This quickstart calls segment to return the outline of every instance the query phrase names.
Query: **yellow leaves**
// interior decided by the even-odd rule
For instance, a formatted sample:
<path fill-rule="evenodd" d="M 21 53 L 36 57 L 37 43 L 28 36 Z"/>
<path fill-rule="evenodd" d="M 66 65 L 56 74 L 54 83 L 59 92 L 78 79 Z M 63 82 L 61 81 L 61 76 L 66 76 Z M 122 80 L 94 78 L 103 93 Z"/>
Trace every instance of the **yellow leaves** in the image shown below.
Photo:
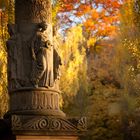
<path fill-rule="evenodd" d="M 121 15 L 121 29 L 120 27 L 121 32 L 120 41 L 121 39 L 120 49 L 122 57 L 120 60 L 120 65 L 123 65 L 120 67 L 123 67 L 123 71 L 122 78 L 125 89 L 128 94 L 132 91 L 129 90 L 130 87 L 129 86 L 131 83 L 131 90 L 135 92 L 135 93 L 139 93 L 140 90 L 139 85 L 136 80 L 137 76 L 138 73 L 139 75 L 140 69 L 140 51 L 139 46 L 140 42 L 139 35 L 140 28 L 136 26 L 139 25 L 140 25 L 139 19 L 140 15 L 139 17 L 138 15 L 134 9 L 136 2 L 135 4 L 134 0 L 127 0 L 122 8 Z M 120 56 L 120 53 L 119 54 Z"/>
<path fill-rule="evenodd" d="M 82 32 L 82 28 L 81 26 L 77 26 L 77 27 L 70 28 L 67 32 L 66 39 L 67 40 L 60 45 L 60 46 L 62 62 L 64 65 L 62 67 L 62 72 L 63 76 L 61 78 L 61 90 L 69 96 L 74 96 L 77 92 L 79 88 L 79 83 L 78 79 L 79 69 L 82 67 L 84 67 L 83 64 L 85 56 L 85 50 L 83 46 L 84 36 L 83 38 Z"/>
<path fill-rule="evenodd" d="M 97 40 L 95 39 L 97 38 L 89 38 L 91 39 L 87 40 L 87 45 L 89 48 L 94 46 Z"/>
<path fill-rule="evenodd" d="M 52 19 L 53 25 L 55 25 L 57 21 L 57 17 L 56 19 L 57 14 L 60 9 L 60 5 L 59 1 L 55 1 L 57 2 L 52 6 Z"/>
<path fill-rule="evenodd" d="M 0 97 L 3 93 L 2 92 L 3 89 L 1 85 L 0 87 Z"/>
<path fill-rule="evenodd" d="M 71 62 L 69 63 L 69 67 L 71 70 L 69 71 L 73 71 L 72 72 L 80 66 L 83 61 L 83 57 L 81 52 L 81 55 L 78 48 L 83 46 L 78 46 L 81 44 L 78 44 L 84 40 L 82 33 L 82 29 L 79 25 L 78 27 L 74 27 L 70 29 L 68 33 L 68 37 L 65 45 L 66 45 L 65 47 L 69 50 L 68 55 L 70 60 L 71 58 Z M 73 64 L 70 63 L 72 62 Z"/>
<path fill-rule="evenodd" d="M 103 46 L 97 45 L 95 49 L 96 53 L 97 54 L 101 53 L 102 49 L 103 51 Z"/>
<path fill-rule="evenodd" d="M 123 6 L 122 5 L 121 16 L 121 22 L 124 24 L 120 25 L 125 27 L 126 26 L 133 26 L 134 22 L 134 8 L 133 10 L 134 4 L 134 0 L 127 0 Z"/>
<path fill-rule="evenodd" d="M 0 0 L 0 9 L 2 9 L 0 14 L 1 18 L 0 16 L 1 23 L 0 28 L 0 116 L 1 118 L 4 113 L 5 111 L 6 113 L 8 106 L 8 102 L 7 104 L 8 100 L 7 87 L 7 62 L 6 45 L 6 41 L 8 37 L 7 28 L 7 24 L 9 23 L 13 23 L 14 21 L 14 0 Z"/>
<path fill-rule="evenodd" d="M 1 50 L 0 53 L 0 59 L 3 55 L 3 52 Z"/>
<path fill-rule="evenodd" d="M 5 89 L 6 91 L 5 87 L 7 82 L 7 77 L 6 72 L 7 74 L 6 60 L 6 56 L 5 56 L 3 51 L 1 49 L 0 54 L 0 80 L 1 78 L 0 83 L 0 95 L 1 95 L 6 92 Z"/>
<path fill-rule="evenodd" d="M 0 0 L 0 9 L 4 9 L 3 10 L 7 7 L 8 7 L 8 0 Z"/>
<path fill-rule="evenodd" d="M 127 39 L 125 39 L 122 44 L 123 46 L 124 48 L 125 46 L 125 50 L 126 48 L 129 52 L 130 55 L 131 53 L 131 57 L 134 58 L 140 59 L 140 53 L 139 44 L 140 42 L 137 38 L 133 40 Z"/>
<path fill-rule="evenodd" d="M 84 39 L 82 34 L 82 28 L 80 24 L 79 26 L 76 27 L 73 27 L 68 30 L 67 36 L 69 36 L 69 38 L 67 42 L 68 44 L 71 45 L 72 42 L 73 42 L 73 44 L 75 44 L 75 47 L 77 44 Z M 73 41 L 71 42 L 71 41 Z M 70 42 L 69 41 L 70 41 Z"/>

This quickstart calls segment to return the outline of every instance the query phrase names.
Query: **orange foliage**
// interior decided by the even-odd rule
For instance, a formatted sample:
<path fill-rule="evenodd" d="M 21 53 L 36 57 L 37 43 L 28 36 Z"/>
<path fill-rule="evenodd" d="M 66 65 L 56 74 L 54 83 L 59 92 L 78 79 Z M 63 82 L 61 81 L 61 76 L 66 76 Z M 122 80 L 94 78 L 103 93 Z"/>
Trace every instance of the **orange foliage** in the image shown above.
<path fill-rule="evenodd" d="M 91 16 L 93 19 L 94 20 L 98 19 L 99 17 L 99 13 L 94 9 L 92 9 L 91 12 Z"/>
<path fill-rule="evenodd" d="M 87 19 L 85 23 L 84 21 L 84 27 L 85 25 L 86 29 L 90 30 L 91 29 L 95 29 L 95 25 L 92 19 L 92 18 L 88 19 Z"/>
<path fill-rule="evenodd" d="M 91 8 L 91 5 L 87 4 L 82 4 L 77 8 L 75 9 L 78 13 L 79 11 L 83 13 L 83 15 L 89 12 L 90 12 Z"/>
<path fill-rule="evenodd" d="M 88 31 L 92 32 L 94 31 L 94 35 L 98 36 L 97 37 L 102 35 L 105 36 L 110 36 L 112 32 L 113 35 L 115 30 L 116 32 L 117 27 L 115 26 L 118 24 L 119 18 L 119 10 L 122 5 L 123 4 L 119 1 L 121 0 L 83 0 L 85 1 L 77 0 L 60 0 L 62 4 L 59 16 L 60 20 L 64 25 L 64 26 L 68 24 L 70 26 L 74 25 L 72 23 L 80 24 L 83 23 L 84 29 L 88 30 Z M 61 17 L 64 17 L 65 14 L 65 19 Z M 67 22 L 70 21 L 71 21 L 71 23 Z M 95 32 L 96 29 L 97 32 Z M 71 20 L 68 20 L 69 19 Z M 101 26 L 103 27 L 100 27 Z"/>
<path fill-rule="evenodd" d="M 60 11 L 62 12 L 71 11 L 73 9 L 73 5 L 71 4 L 65 4 L 65 5 L 61 7 Z"/>

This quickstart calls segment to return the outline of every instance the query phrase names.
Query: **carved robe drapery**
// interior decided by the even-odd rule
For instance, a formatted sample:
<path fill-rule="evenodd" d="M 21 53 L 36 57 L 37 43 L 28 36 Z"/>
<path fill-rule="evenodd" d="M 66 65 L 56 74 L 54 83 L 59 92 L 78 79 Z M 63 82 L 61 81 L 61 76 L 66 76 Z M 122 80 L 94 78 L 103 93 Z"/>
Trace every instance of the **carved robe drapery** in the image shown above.
<path fill-rule="evenodd" d="M 52 87 L 53 85 L 53 75 L 49 62 L 49 58 L 50 60 L 49 56 L 50 50 L 46 48 L 41 47 L 36 54 L 36 59 L 33 63 L 34 67 L 33 65 L 34 68 L 32 77 L 33 83 L 36 85 L 34 86 L 45 87 L 50 87 L 48 86 Z"/>
<path fill-rule="evenodd" d="M 53 87 L 54 82 L 53 73 L 53 68 L 51 64 L 53 51 L 52 45 L 48 43 L 50 41 L 46 39 L 48 38 L 47 37 L 45 33 L 41 31 L 37 31 L 37 32 L 34 37 L 32 41 L 31 48 L 33 62 L 32 65 L 32 70 L 33 72 L 31 77 L 33 85 L 37 87 Z"/>
<path fill-rule="evenodd" d="M 23 70 L 23 66 L 20 64 L 23 62 L 22 49 L 21 36 L 18 32 L 17 29 L 17 25 L 11 24 L 12 25 L 8 25 L 8 30 L 10 35 L 10 39 L 7 42 L 8 58 L 8 75 L 9 89 L 19 88 L 22 84 L 24 80 L 23 78 L 24 76 Z"/>

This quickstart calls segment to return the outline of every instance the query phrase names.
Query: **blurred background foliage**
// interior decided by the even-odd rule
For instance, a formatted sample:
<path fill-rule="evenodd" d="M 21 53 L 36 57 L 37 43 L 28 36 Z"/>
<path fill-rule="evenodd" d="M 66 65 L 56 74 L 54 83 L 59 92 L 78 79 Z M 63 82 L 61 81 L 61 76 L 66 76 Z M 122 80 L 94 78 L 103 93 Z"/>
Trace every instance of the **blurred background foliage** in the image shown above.
<path fill-rule="evenodd" d="M 86 116 L 88 121 L 88 130 L 85 136 L 80 139 L 87 140 L 139 140 L 140 138 L 139 134 L 140 128 L 139 124 L 140 122 L 140 50 L 140 22 L 139 18 L 140 8 L 140 4 L 139 0 L 116 0 L 112 1 L 108 0 L 105 1 L 95 0 L 96 9 L 90 6 L 90 1 L 85 1 L 85 3 L 79 0 L 67 0 L 69 1 L 62 0 L 52 1 L 53 11 L 53 25 L 58 30 L 54 38 L 54 42 L 62 59 L 61 75 L 60 84 L 61 95 L 62 97 L 60 103 L 62 108 L 67 115 L 72 117 L 82 116 Z M 8 37 L 7 30 L 7 23 L 14 23 L 14 0 L 1 0 L 0 3 L 0 77 L 0 117 L 2 118 L 8 107 L 8 103 L 6 67 L 6 48 L 5 43 Z M 70 17 L 72 11 L 79 18 L 85 19 L 81 23 L 76 17 L 75 24 Z M 97 21 L 106 22 L 106 24 L 97 24 Z M 72 6 L 76 4 L 79 5 L 79 8 Z M 111 11 L 114 9 L 113 14 Z M 64 22 L 63 18 L 65 19 L 65 24 Z"/>
<path fill-rule="evenodd" d="M 14 1 L 12 0 L 0 0 L 0 117 L 3 117 L 4 113 L 8 110 L 8 101 L 7 84 L 7 61 L 6 40 L 8 39 L 7 26 L 8 23 L 14 23 Z"/>

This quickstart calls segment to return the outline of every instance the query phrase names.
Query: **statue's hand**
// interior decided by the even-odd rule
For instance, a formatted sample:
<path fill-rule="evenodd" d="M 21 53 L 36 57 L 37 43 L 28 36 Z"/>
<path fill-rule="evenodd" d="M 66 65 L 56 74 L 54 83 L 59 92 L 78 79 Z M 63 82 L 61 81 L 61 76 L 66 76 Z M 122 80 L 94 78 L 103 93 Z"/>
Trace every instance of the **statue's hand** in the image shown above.
<path fill-rule="evenodd" d="M 51 47 L 52 46 L 50 41 L 48 40 L 45 42 L 46 46 L 45 44 L 46 48 L 50 49 Z"/>

